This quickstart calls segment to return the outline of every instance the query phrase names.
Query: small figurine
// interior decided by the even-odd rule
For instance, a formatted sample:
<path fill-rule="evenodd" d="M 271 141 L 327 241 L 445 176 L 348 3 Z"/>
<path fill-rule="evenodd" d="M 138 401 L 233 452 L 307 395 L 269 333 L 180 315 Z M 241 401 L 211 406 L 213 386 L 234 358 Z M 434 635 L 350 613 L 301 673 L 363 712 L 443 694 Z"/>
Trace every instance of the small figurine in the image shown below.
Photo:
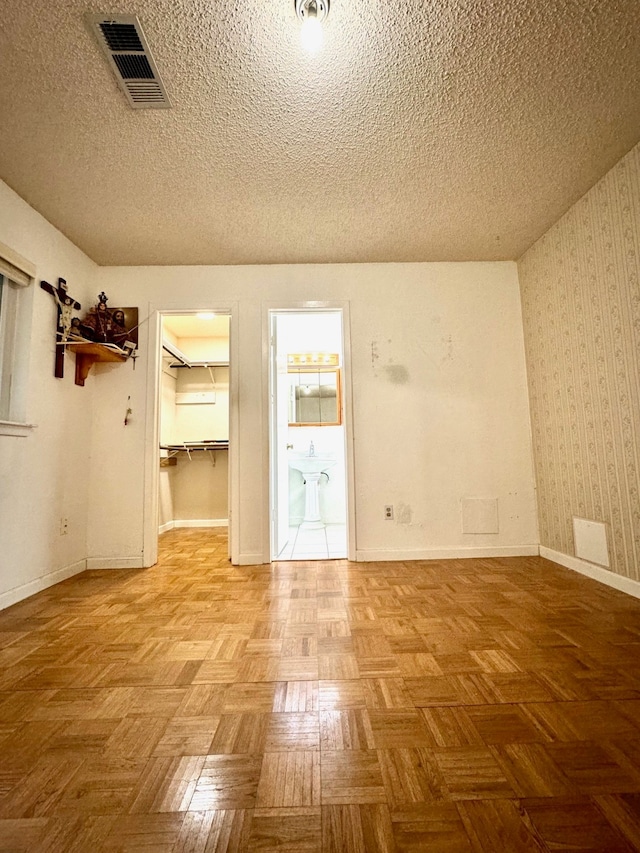
<path fill-rule="evenodd" d="M 85 317 L 81 324 L 81 330 L 85 337 L 99 343 L 103 343 L 112 342 L 113 320 L 111 313 L 107 306 L 107 302 L 108 298 L 104 292 L 101 292 L 98 297 L 99 301 L 95 307 L 91 308 L 89 312 Z"/>
<path fill-rule="evenodd" d="M 77 317 L 72 317 L 71 322 L 68 338 L 71 340 L 84 340 L 81 329 L 80 323 L 80 319 Z"/>
<path fill-rule="evenodd" d="M 74 306 L 74 301 L 67 293 L 67 288 L 66 283 L 58 288 L 65 292 L 61 299 L 58 296 L 54 290 L 53 294 L 60 310 L 59 327 L 61 334 L 61 342 L 66 341 L 70 334 L 72 323 L 72 313 Z"/>

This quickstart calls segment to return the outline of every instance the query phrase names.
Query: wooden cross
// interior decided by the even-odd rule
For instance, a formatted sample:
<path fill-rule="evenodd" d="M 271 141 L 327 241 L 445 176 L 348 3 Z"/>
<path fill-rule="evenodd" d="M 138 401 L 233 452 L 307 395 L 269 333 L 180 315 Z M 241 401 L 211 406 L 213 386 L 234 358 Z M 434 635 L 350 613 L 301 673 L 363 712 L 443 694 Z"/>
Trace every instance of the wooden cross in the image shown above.
<path fill-rule="evenodd" d="M 45 281 L 41 281 L 40 286 L 54 297 L 57 307 L 56 347 L 55 360 L 55 378 L 64 378 L 64 356 L 66 347 L 64 345 L 68 339 L 71 326 L 72 313 L 73 309 L 80 310 L 81 304 L 69 296 L 66 280 L 59 277 L 57 289 Z"/>

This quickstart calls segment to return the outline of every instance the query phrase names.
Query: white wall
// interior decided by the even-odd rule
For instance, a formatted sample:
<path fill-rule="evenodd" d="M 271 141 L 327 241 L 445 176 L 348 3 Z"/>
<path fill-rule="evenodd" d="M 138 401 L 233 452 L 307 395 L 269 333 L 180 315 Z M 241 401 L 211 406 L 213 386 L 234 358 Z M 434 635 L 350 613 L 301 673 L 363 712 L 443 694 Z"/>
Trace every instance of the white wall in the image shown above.
<path fill-rule="evenodd" d="M 67 279 L 70 294 L 82 304 L 82 313 L 97 301 L 97 290 L 93 283 L 96 267 L 89 259 L 4 184 L 0 181 L 0 240 L 37 265 L 37 278 L 28 295 L 32 305 L 32 319 L 26 420 L 38 426 L 25 437 L 0 435 L 0 607 L 5 606 L 84 568 L 87 551 L 87 513 L 89 488 L 90 442 L 94 392 L 101 383 L 91 375 L 84 388 L 74 385 L 75 357 L 71 352 L 66 355 L 65 376 L 61 380 L 54 377 L 56 310 L 53 298 L 39 287 L 41 279 L 56 285 L 59 277 Z M 68 533 L 60 536 L 60 519 L 68 518 Z"/>
<path fill-rule="evenodd" d="M 194 368 L 177 370 L 176 392 L 184 394 L 215 391 L 215 402 L 175 404 L 175 434 L 177 442 L 213 440 L 229 440 L 229 367 L 204 368 L 193 367 Z M 215 382 L 212 382 L 210 371 L 214 374 Z"/>
<path fill-rule="evenodd" d="M 177 463 L 164 467 L 160 467 L 159 474 L 158 528 L 161 533 L 173 527 L 176 516 L 174 499 L 176 476 L 178 472 Z M 163 451 L 162 456 L 169 455 Z"/>
<path fill-rule="evenodd" d="M 513 263 L 470 263 L 381 268 L 366 291 L 366 299 L 352 313 L 354 400 L 357 423 L 356 458 L 358 509 L 358 550 L 370 553 L 463 552 L 467 549 L 498 549 L 538 542 L 520 305 L 516 267 Z M 462 497 L 499 498 L 499 534 L 462 534 L 460 505 Z M 383 521 L 383 504 L 395 505 L 395 522 Z"/>
<path fill-rule="evenodd" d="M 152 268 L 101 268 L 97 274 L 97 288 L 127 293 L 127 303 L 139 306 L 143 322 L 151 308 L 193 311 L 235 303 L 239 386 L 239 552 L 243 562 L 266 560 L 267 524 L 263 482 L 267 474 L 268 435 L 264 402 L 263 338 L 267 306 L 276 308 L 326 300 L 350 302 L 356 495 L 357 552 L 360 558 L 405 558 L 463 554 L 536 552 L 537 532 L 519 292 L 515 263 L 494 263 Z M 121 486 L 109 481 L 106 460 L 95 455 L 91 481 L 102 485 L 90 495 L 89 556 L 126 559 L 138 555 L 143 518 L 144 435 L 131 429 L 122 448 L 127 489 L 136 498 L 129 503 L 126 524 L 119 513 Z M 125 384 L 140 410 L 137 423 L 144 419 L 148 323 L 140 327 L 140 357 L 135 373 L 121 371 L 95 406 L 108 412 L 119 399 Z M 462 534 L 460 504 L 462 497 L 499 498 L 499 534 Z M 384 521 L 383 505 L 395 504 L 395 521 Z"/>
<path fill-rule="evenodd" d="M 174 520 L 177 526 L 205 526 L 209 523 L 223 524 L 228 517 L 228 450 L 218 450 L 213 452 L 197 452 L 192 454 L 190 459 L 185 453 L 179 454 L 172 484 L 173 492 Z"/>

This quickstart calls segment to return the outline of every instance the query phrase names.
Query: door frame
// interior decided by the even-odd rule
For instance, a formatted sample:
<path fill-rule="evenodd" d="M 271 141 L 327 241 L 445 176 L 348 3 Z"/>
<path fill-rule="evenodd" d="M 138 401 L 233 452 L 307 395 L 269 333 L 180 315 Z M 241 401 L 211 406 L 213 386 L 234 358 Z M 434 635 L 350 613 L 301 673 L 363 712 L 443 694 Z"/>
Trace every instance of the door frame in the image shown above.
<path fill-rule="evenodd" d="M 271 508 L 272 422 L 271 313 L 312 313 L 316 311 L 342 311 L 342 353 L 343 357 L 342 374 L 342 396 L 344 409 L 347 533 L 347 560 L 356 561 L 355 469 L 354 460 L 354 434 L 352 380 L 350 301 L 332 301 L 275 302 L 262 302 L 262 314 L 263 412 L 267 414 L 263 419 L 263 451 L 262 490 L 263 512 L 262 536 L 263 563 L 271 562 Z"/>
<path fill-rule="evenodd" d="M 281 419 L 286 415 L 287 433 L 288 431 L 289 413 L 288 400 L 283 392 L 285 384 L 288 388 L 288 366 L 279 364 L 277 357 L 278 349 L 277 340 L 280 312 L 270 311 L 270 340 L 269 361 L 271 386 L 270 399 L 270 452 L 271 456 L 269 489 L 270 493 L 270 554 L 272 559 L 276 560 L 284 526 L 288 534 L 289 528 L 289 470 L 284 471 L 279 454 L 280 441 L 284 425 Z M 286 517 L 283 511 L 286 503 Z"/>
<path fill-rule="evenodd" d="M 238 302 L 222 303 L 203 300 L 194 305 L 192 299 L 187 302 L 171 302 L 160 305 L 149 303 L 148 318 L 149 329 L 148 336 L 147 388 L 143 487 L 143 568 L 154 566 L 158 558 L 159 461 L 160 457 L 159 441 L 160 431 L 160 397 L 162 358 L 162 315 L 210 312 L 229 315 L 229 471 L 228 502 L 230 560 L 236 566 L 239 561 L 239 495 L 238 456 L 239 415 L 238 398 Z"/>

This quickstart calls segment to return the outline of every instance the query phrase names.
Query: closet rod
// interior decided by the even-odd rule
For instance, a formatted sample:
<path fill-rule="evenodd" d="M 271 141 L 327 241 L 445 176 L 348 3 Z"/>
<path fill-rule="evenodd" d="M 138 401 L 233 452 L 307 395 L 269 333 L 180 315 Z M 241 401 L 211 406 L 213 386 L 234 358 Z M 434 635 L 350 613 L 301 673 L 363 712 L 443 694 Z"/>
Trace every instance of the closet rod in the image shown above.
<path fill-rule="evenodd" d="M 175 363 L 168 366 L 174 368 L 179 368 L 186 367 L 191 368 L 195 367 L 204 368 L 229 367 L 229 363 L 226 361 L 221 362 L 219 361 L 196 361 L 190 362 L 184 363 Z"/>

